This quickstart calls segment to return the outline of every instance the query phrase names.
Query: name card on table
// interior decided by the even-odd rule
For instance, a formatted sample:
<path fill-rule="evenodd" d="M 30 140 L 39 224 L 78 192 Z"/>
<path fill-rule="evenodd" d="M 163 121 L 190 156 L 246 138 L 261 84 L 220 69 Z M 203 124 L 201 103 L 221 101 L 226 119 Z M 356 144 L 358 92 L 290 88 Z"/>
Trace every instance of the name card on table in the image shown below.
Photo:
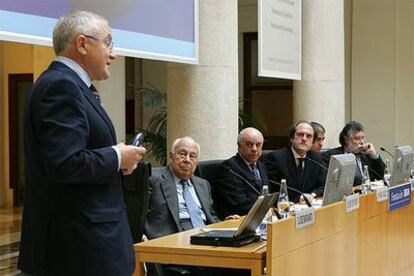
<path fill-rule="evenodd" d="M 389 188 L 389 211 L 391 211 L 407 205 L 411 203 L 411 185 L 410 181 L 394 187 Z"/>
<path fill-rule="evenodd" d="M 352 194 L 354 195 L 347 196 L 345 202 L 346 200 L 346 212 L 349 213 L 355 210 L 359 209 L 359 194 Z"/>
<path fill-rule="evenodd" d="M 388 187 L 384 186 L 382 187 L 378 187 L 376 191 L 377 198 L 377 202 L 381 202 L 387 200 L 388 198 Z"/>
<path fill-rule="evenodd" d="M 296 223 L 296 229 L 300 229 L 313 224 L 315 223 L 315 211 L 314 207 L 308 207 L 310 208 L 306 208 L 299 210 L 297 210 L 295 215 Z"/>

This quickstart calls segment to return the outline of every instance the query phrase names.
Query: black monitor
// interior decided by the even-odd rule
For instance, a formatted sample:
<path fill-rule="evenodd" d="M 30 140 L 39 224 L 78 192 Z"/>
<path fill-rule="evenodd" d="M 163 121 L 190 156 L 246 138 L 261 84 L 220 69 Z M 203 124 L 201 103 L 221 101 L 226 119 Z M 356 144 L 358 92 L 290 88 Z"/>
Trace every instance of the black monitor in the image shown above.
<path fill-rule="evenodd" d="M 393 160 L 393 168 L 391 173 L 390 186 L 395 186 L 406 182 L 409 180 L 413 164 L 413 160 L 414 152 L 412 147 L 408 145 L 404 146 L 400 146 L 396 147 Z"/>
<path fill-rule="evenodd" d="M 325 188 L 323 197 L 322 206 L 323 206 L 343 200 L 344 196 L 347 196 L 351 194 L 356 170 L 356 159 L 354 154 L 340 154 L 336 155 L 332 155 L 330 159 L 328 172 L 325 184 Z"/>

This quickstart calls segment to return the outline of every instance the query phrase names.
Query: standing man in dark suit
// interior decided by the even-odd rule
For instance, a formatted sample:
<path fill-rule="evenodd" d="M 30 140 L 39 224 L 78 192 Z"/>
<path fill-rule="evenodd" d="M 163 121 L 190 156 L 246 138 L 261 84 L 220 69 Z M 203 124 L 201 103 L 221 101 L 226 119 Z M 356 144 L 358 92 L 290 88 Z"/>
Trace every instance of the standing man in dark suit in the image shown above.
<path fill-rule="evenodd" d="M 264 159 L 265 164 L 269 173 L 269 178 L 280 183 L 281 179 L 286 179 L 287 185 L 303 192 L 311 202 L 316 197 L 323 194 L 326 177 L 326 169 L 322 167 L 322 159 L 319 153 L 311 152 L 312 144 L 315 142 L 316 136 L 314 129 L 310 123 L 306 121 L 299 121 L 290 129 L 290 136 L 291 146 L 276 150 L 266 155 Z M 289 199 L 295 202 L 302 200 L 302 196 L 289 192 Z"/>
<path fill-rule="evenodd" d="M 152 239 L 179 232 L 199 227 L 219 221 L 214 210 L 209 182 L 194 175 L 200 151 L 199 144 L 194 141 L 191 137 L 183 137 L 175 140 L 172 145 L 171 151 L 169 154 L 171 161 L 169 165 L 157 174 L 155 172 L 150 180 L 150 194 L 149 205 L 146 224 L 146 234 L 149 239 Z M 184 267 L 195 275 L 216 275 L 217 270 L 204 269 L 196 267 Z M 156 268 L 158 275 L 168 275 L 168 271 L 158 266 Z M 237 218 L 239 216 L 231 216 L 226 219 Z"/>
<path fill-rule="evenodd" d="M 356 157 L 357 166 L 354 181 L 354 186 L 362 184 L 363 174 L 363 169 L 365 165 L 368 165 L 370 178 L 371 180 L 376 179 L 382 181 L 385 169 L 385 164 L 378 153 L 377 153 L 373 144 L 371 143 L 365 143 L 365 129 L 361 123 L 354 121 L 350 121 L 343 128 L 339 136 L 339 141 L 341 146 L 327 151 L 322 154 L 326 166 L 329 166 L 330 157 L 331 155 L 348 153 L 353 153 Z"/>
<path fill-rule="evenodd" d="M 132 275 L 135 265 L 135 256 L 123 200 L 122 174 L 130 174 L 140 162 L 146 149 L 117 143 L 114 128 L 107 114 L 100 103 L 99 97 L 91 82 L 95 80 L 104 80 L 110 77 L 109 66 L 116 57 L 112 50 L 112 33 L 107 21 L 101 16 L 85 11 L 75 11 L 59 19 L 53 33 L 53 45 L 57 57 L 36 82 L 26 101 L 24 120 L 24 133 L 26 180 L 26 191 L 25 195 L 21 244 L 18 267 L 25 273 L 37 275 Z"/>
<path fill-rule="evenodd" d="M 218 204 L 218 212 L 221 218 L 233 214 L 246 215 L 260 194 L 262 189 L 263 184 L 267 184 L 268 178 L 266 169 L 263 163 L 258 159 L 261 157 L 264 138 L 261 132 L 254 128 L 250 127 L 242 130 L 237 139 L 238 153 L 234 156 L 222 163 L 217 176 L 215 197 Z M 242 177 L 239 177 L 229 171 L 231 170 Z M 247 180 L 251 185 L 246 184 Z M 243 177 L 246 181 L 240 178 Z"/>

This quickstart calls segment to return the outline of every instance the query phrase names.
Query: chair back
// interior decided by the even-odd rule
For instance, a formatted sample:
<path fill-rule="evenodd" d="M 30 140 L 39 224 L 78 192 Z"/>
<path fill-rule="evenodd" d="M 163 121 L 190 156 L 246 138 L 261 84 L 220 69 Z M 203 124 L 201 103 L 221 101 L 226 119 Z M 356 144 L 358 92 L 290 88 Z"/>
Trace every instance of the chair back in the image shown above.
<path fill-rule="evenodd" d="M 151 164 L 147 161 L 141 161 L 136 168 L 133 173 L 124 177 L 124 195 L 126 207 L 127 214 L 132 235 L 134 243 L 141 242 L 141 240 L 145 230 L 145 225 L 148 208 L 149 196 L 149 178 L 151 175 Z"/>

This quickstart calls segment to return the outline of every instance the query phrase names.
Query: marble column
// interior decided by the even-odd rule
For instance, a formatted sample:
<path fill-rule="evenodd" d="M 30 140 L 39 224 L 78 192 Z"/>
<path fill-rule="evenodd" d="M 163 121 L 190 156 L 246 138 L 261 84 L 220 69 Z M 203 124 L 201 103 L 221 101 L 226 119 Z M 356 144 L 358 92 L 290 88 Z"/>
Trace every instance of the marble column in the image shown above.
<path fill-rule="evenodd" d="M 302 119 L 319 122 L 326 128 L 327 132 L 325 147 L 333 147 L 338 145 L 338 136 L 345 123 L 345 99 L 344 38 L 344 0 L 302 0 L 302 79 L 294 82 L 293 105 L 294 121 Z"/>
<path fill-rule="evenodd" d="M 169 63 L 167 71 L 168 77 L 167 83 L 168 95 L 168 122 L 168 150 L 175 137 L 190 136 L 200 143 L 201 153 L 200 160 L 227 158 L 236 152 L 236 142 L 238 131 L 238 43 L 237 36 L 238 32 L 237 15 L 238 8 L 236 0 L 211 0 L 207 1 L 199 1 L 199 65 Z"/>

